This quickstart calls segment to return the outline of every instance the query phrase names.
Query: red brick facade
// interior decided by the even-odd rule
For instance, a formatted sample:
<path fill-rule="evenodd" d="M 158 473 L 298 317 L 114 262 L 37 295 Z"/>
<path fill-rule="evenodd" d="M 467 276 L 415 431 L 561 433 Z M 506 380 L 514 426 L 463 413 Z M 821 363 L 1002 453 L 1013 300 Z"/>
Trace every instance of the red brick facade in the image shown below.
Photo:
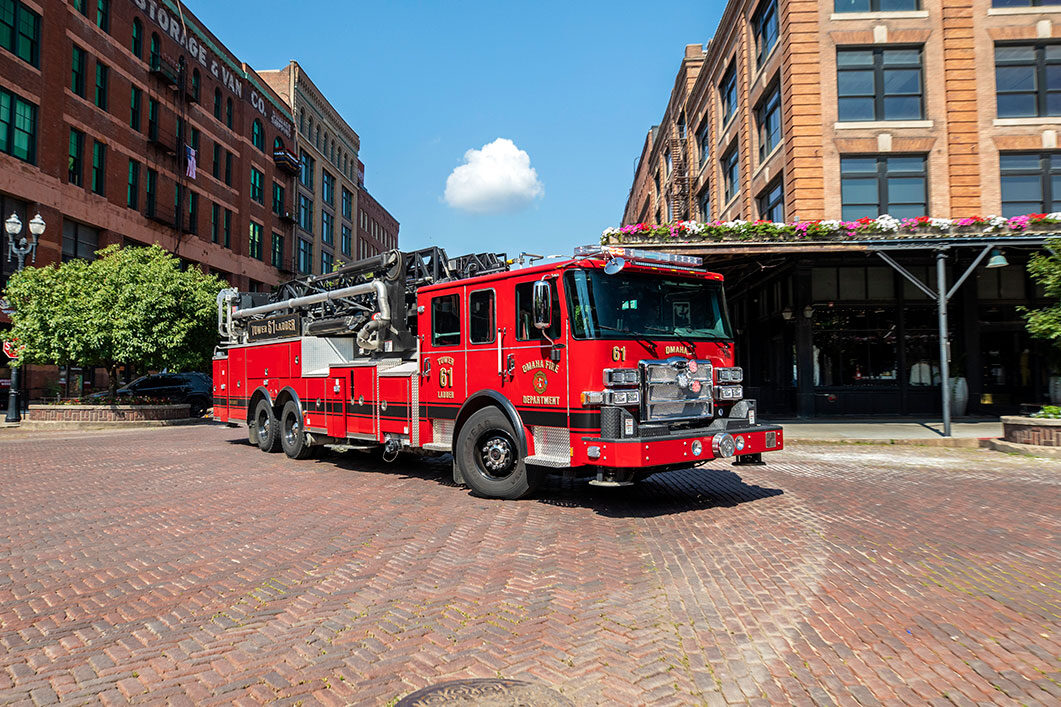
<path fill-rule="evenodd" d="M 1006 441 L 1021 444 L 1055 447 L 1061 447 L 1061 420 L 1055 419 L 1038 419 L 1018 417 L 1003 417 L 1003 437 Z"/>

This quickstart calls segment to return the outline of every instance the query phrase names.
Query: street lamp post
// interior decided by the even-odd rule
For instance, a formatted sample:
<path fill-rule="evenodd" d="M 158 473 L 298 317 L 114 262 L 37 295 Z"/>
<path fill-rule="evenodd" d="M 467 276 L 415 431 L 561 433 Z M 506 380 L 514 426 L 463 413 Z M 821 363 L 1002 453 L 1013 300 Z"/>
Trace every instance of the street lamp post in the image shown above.
<path fill-rule="evenodd" d="M 32 254 L 34 264 L 38 239 L 44 232 L 46 225 L 39 213 L 30 220 L 29 225 L 30 237 L 20 236 L 22 229 L 22 223 L 14 213 L 5 222 L 5 229 L 8 235 L 9 245 L 8 260 L 17 259 L 17 265 L 16 272 L 21 271 L 25 264 L 26 255 Z M 5 422 L 14 423 L 21 421 L 19 399 L 19 377 L 20 365 L 11 365 L 11 382 L 9 390 L 8 406 Z"/>

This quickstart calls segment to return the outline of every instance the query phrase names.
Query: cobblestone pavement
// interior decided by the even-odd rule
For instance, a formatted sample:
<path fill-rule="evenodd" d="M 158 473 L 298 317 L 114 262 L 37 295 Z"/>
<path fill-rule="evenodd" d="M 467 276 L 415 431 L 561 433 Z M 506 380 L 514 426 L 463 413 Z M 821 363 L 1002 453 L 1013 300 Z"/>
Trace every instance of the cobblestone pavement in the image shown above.
<path fill-rule="evenodd" d="M 448 463 L 415 461 L 387 466 L 355 452 L 298 462 L 249 447 L 238 428 L 199 427 L 61 435 L 0 434 L 0 702 L 251 703 L 255 702 L 387 704 L 426 685 L 459 678 L 504 676 L 548 685 L 578 704 L 878 704 L 1057 704 L 1061 698 L 1060 463 L 968 449 L 803 446 L 774 455 L 767 467 L 712 466 L 657 476 L 632 489 L 608 490 L 558 478 L 531 501 L 501 502 L 478 499 L 447 481 Z"/>

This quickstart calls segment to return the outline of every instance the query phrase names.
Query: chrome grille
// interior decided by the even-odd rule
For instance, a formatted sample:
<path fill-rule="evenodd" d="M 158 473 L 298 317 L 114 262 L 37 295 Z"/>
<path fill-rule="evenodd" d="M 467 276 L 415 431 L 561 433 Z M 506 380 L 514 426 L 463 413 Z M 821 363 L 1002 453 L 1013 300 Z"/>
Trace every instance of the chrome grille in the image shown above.
<path fill-rule="evenodd" d="M 665 360 L 645 360 L 640 362 L 642 385 L 642 398 L 641 413 L 643 422 L 697 419 L 713 416 L 713 379 L 711 362 L 706 360 L 696 360 L 694 366 L 689 359 L 673 357 Z"/>

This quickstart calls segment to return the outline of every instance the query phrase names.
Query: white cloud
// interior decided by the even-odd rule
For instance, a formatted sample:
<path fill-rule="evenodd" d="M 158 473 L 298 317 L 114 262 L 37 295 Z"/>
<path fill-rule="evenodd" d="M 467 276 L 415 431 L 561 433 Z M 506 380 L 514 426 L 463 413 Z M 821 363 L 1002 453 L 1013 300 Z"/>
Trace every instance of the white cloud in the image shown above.
<path fill-rule="evenodd" d="M 468 150 L 464 155 L 464 163 L 456 167 L 446 180 L 444 199 L 451 207 L 471 212 L 484 213 L 506 211 L 521 208 L 544 195 L 544 187 L 530 161 L 529 155 L 508 139 L 500 137 L 480 148 Z"/>

